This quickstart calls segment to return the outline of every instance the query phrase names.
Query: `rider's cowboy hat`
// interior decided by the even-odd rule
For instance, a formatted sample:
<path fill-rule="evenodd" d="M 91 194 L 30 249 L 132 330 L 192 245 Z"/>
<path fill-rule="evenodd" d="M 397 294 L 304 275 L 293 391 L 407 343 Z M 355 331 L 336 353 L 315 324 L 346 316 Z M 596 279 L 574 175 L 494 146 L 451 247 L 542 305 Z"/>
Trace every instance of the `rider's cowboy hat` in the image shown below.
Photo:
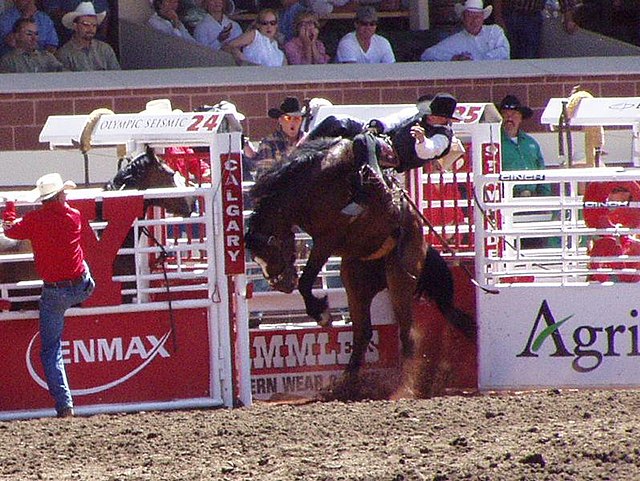
<path fill-rule="evenodd" d="M 39 178 L 36 182 L 36 188 L 30 192 L 30 197 L 36 201 L 44 201 L 53 197 L 64 190 L 76 188 L 76 185 L 73 181 L 69 180 L 63 182 L 61 175 L 58 173 L 50 173 Z"/>
<path fill-rule="evenodd" d="M 506 110 L 515 110 L 521 113 L 523 119 L 527 119 L 531 117 L 533 113 L 532 109 L 527 106 L 523 106 L 520 101 L 516 96 L 512 95 L 506 95 L 499 105 L 499 111 Z"/>
<path fill-rule="evenodd" d="M 491 5 L 484 7 L 483 0 L 466 0 L 466 3 L 459 3 L 455 5 L 455 11 L 458 17 L 461 18 L 464 11 L 468 10 L 477 12 L 479 11 L 483 12 L 484 18 L 485 20 L 491 15 L 492 9 Z"/>
<path fill-rule="evenodd" d="M 424 113 L 427 115 L 431 115 L 443 117 L 454 120 L 461 120 L 455 113 L 457 102 L 456 98 L 452 95 L 447 93 L 438 93 L 429 103 L 428 107 L 424 108 Z"/>
<path fill-rule="evenodd" d="M 279 108 L 270 108 L 267 115 L 271 118 L 278 119 L 281 115 L 298 116 L 304 116 L 304 113 L 301 108 L 299 100 L 295 97 L 287 97 L 281 104 Z"/>
<path fill-rule="evenodd" d="M 100 25 L 106 17 L 106 12 L 96 13 L 93 4 L 90 2 L 81 2 L 76 8 L 75 10 L 67 13 L 63 16 L 61 21 L 64 26 L 68 29 L 73 30 L 73 26 L 76 18 L 84 16 L 95 16 L 97 19 L 97 24 Z"/>
<path fill-rule="evenodd" d="M 158 99 L 152 100 L 146 103 L 145 109 L 139 113 L 144 114 L 161 114 L 178 113 L 182 113 L 182 110 L 178 109 L 173 109 L 171 103 L 170 99 L 163 98 L 165 99 Z"/>

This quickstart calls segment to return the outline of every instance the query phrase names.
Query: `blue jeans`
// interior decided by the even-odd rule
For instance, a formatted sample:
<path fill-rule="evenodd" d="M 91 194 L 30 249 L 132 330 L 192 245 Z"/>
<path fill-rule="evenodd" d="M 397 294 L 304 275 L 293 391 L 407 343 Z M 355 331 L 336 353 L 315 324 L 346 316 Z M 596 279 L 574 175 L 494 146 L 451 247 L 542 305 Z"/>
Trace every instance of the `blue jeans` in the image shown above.
<path fill-rule="evenodd" d="M 61 339 L 64 326 L 64 314 L 68 308 L 84 301 L 92 294 L 95 287 L 95 283 L 87 268 L 82 282 L 76 286 L 60 288 L 43 287 L 39 305 L 40 310 L 39 321 L 41 344 L 41 351 L 40 355 L 49 391 L 55 401 L 55 407 L 58 414 L 66 408 L 74 407 L 66 375 L 62 354 Z"/>

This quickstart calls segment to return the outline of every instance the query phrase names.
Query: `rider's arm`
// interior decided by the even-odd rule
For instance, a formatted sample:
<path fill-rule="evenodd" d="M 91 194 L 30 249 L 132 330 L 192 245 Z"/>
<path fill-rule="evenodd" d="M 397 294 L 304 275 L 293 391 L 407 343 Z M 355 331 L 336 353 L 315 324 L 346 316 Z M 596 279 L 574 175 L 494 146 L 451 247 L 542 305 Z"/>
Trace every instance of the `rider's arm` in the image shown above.
<path fill-rule="evenodd" d="M 445 135 L 437 134 L 432 137 L 422 137 L 422 140 L 416 139 L 415 146 L 415 150 L 418 157 L 426 160 L 434 158 L 439 156 L 449 147 L 450 141 Z"/>

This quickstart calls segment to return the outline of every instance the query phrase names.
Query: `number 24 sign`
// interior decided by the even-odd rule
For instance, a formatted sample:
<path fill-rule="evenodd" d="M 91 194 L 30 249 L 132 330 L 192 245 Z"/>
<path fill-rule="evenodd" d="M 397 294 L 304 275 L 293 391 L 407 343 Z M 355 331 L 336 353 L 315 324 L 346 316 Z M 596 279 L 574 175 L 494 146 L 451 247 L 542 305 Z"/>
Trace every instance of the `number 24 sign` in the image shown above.
<path fill-rule="evenodd" d="M 208 115 L 198 114 L 192 116 L 191 120 L 192 120 L 191 124 L 188 126 L 186 130 L 192 132 L 199 131 L 203 130 L 214 131 L 219 127 L 220 122 L 220 115 L 216 114 Z"/>

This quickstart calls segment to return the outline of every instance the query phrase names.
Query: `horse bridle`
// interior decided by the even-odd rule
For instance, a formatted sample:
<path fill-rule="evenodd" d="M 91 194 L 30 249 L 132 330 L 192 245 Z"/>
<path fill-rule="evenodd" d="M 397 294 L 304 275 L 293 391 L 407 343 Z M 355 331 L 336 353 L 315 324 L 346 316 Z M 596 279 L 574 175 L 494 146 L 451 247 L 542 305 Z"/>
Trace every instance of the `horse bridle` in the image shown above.
<path fill-rule="evenodd" d="M 284 241 L 278 238 L 274 235 L 269 235 L 257 233 L 251 233 L 247 236 L 258 242 L 269 247 L 273 247 L 277 249 L 282 261 L 282 269 L 276 274 L 270 275 L 267 270 L 261 267 L 265 278 L 269 283 L 271 285 L 277 284 L 283 280 L 287 269 L 287 264 L 284 259 L 284 255 L 282 255 L 282 249 L 284 245 Z M 261 256 L 254 256 L 259 258 Z"/>

